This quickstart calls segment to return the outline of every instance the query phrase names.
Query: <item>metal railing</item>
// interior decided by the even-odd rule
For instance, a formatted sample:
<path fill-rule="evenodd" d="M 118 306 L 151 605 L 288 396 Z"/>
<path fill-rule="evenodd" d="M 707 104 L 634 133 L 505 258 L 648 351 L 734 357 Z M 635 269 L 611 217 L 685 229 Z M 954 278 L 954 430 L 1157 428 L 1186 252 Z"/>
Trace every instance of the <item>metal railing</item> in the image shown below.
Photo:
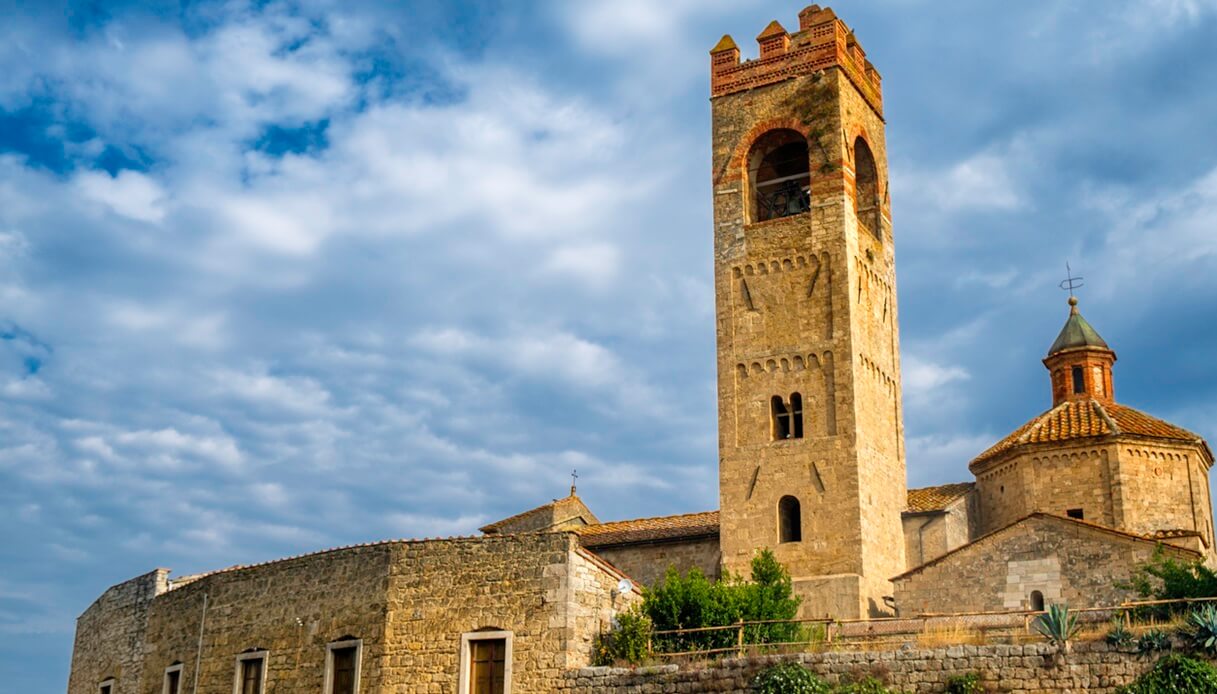
<path fill-rule="evenodd" d="M 795 649 L 826 650 L 859 647 L 879 647 L 973 645 L 997 643 L 1022 643 L 1043 638 L 1034 630 L 1034 621 L 1045 611 L 929 613 L 918 616 L 843 620 L 827 618 L 811 618 L 787 620 L 740 621 L 730 625 L 652 631 L 646 647 L 652 658 L 704 657 L 731 654 L 742 656 L 762 652 L 788 652 Z M 1196 598 L 1192 599 L 1131 601 L 1116 606 L 1070 609 L 1082 626 L 1095 626 L 1119 617 L 1133 630 L 1153 628 L 1155 621 L 1138 626 L 1132 623 L 1155 608 L 1178 607 L 1180 612 L 1197 603 L 1217 602 L 1217 598 Z"/>

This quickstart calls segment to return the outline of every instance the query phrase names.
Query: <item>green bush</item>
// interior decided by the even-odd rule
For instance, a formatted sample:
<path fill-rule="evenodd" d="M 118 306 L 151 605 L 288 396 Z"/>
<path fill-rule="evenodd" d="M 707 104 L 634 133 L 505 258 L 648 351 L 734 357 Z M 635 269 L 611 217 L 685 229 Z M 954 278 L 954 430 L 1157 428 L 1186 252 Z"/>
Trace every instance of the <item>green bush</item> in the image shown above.
<path fill-rule="evenodd" d="M 618 615 L 612 630 L 597 636 L 593 651 L 593 665 L 612 665 L 619 662 L 638 664 L 644 661 L 649 655 L 647 645 L 651 630 L 651 621 L 644 615 L 631 611 Z"/>
<path fill-rule="evenodd" d="M 1183 656 L 1171 654 L 1163 657 L 1148 671 L 1131 684 L 1117 690 L 1119 694 L 1189 694 L 1203 692 L 1217 692 L 1217 669 L 1207 663 Z"/>
<path fill-rule="evenodd" d="M 828 694 L 832 693 L 832 688 L 808 669 L 797 663 L 788 662 L 775 665 L 764 670 L 753 679 L 753 688 L 760 694 Z"/>
<path fill-rule="evenodd" d="M 696 567 L 683 576 L 673 568 L 669 569 L 661 581 L 643 592 L 642 612 L 649 617 L 657 631 L 723 626 L 729 626 L 742 621 L 788 620 L 796 618 L 801 599 L 793 596 L 790 576 L 769 550 L 764 550 L 753 559 L 751 566 L 751 581 L 744 581 L 729 575 L 718 581 L 711 581 Z M 738 632 L 732 628 L 691 634 L 656 636 L 654 642 L 656 650 L 671 651 L 705 650 L 734 647 L 738 642 Z M 803 632 L 798 624 L 764 624 L 745 627 L 745 642 L 749 644 L 779 643 L 797 640 Z"/>
<path fill-rule="evenodd" d="M 946 685 L 946 694 L 982 694 L 985 690 L 981 683 L 979 674 L 975 673 L 970 673 L 962 675 L 958 675 L 948 678 Z"/>
<path fill-rule="evenodd" d="M 1171 649 L 1171 643 L 1169 635 L 1165 632 L 1159 629 L 1150 629 L 1142 634 L 1137 641 L 1137 650 L 1142 653 L 1148 653 L 1164 651 Z"/>
<path fill-rule="evenodd" d="M 1217 654 L 1217 605 L 1209 603 L 1201 606 L 1193 611 L 1189 616 L 1189 628 L 1187 634 L 1192 647 L 1211 655 Z"/>
<path fill-rule="evenodd" d="M 1181 562 L 1166 556 L 1160 547 L 1147 563 L 1137 567 L 1129 583 L 1118 583 L 1119 587 L 1134 590 L 1141 598 L 1155 600 L 1173 600 L 1217 597 L 1217 572 L 1198 562 Z M 1179 605 L 1148 606 L 1138 609 L 1138 616 L 1163 618 L 1185 610 L 1187 606 Z"/>

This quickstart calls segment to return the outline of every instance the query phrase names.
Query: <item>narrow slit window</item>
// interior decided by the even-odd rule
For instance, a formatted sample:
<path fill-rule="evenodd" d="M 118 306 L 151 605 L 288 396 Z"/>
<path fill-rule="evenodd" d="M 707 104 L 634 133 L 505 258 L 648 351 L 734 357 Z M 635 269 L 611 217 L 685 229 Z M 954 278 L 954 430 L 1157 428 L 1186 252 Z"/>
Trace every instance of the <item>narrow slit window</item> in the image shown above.
<path fill-rule="evenodd" d="M 791 437 L 791 421 L 790 412 L 780 396 L 775 395 L 771 399 L 771 406 L 773 437 L 775 441 L 787 439 Z"/>
<path fill-rule="evenodd" d="M 1072 376 L 1073 394 L 1081 394 L 1085 392 L 1084 375 L 1083 369 L 1079 366 L 1073 366 L 1071 372 Z"/>
<path fill-rule="evenodd" d="M 793 438 L 804 438 L 803 404 L 801 394 L 797 393 L 793 393 L 790 398 L 791 431 Z"/>
<path fill-rule="evenodd" d="M 779 502 L 778 508 L 779 522 L 779 541 L 782 543 L 801 542 L 801 508 L 799 500 L 792 496 L 783 496 Z"/>

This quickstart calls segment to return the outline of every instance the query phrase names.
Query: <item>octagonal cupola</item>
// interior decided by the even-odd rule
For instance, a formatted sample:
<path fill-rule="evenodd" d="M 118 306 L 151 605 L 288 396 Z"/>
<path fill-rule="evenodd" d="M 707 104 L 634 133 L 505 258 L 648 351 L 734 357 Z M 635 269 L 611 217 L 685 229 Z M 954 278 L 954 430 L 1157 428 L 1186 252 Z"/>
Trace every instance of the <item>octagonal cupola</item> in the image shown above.
<path fill-rule="evenodd" d="M 1070 314 L 1060 333 L 1050 348 L 1044 363 L 1050 372 L 1054 407 L 1065 401 L 1091 399 L 1110 402 L 1114 400 L 1112 369 L 1117 355 L 1079 312 L 1077 298 L 1072 295 L 1069 299 Z"/>

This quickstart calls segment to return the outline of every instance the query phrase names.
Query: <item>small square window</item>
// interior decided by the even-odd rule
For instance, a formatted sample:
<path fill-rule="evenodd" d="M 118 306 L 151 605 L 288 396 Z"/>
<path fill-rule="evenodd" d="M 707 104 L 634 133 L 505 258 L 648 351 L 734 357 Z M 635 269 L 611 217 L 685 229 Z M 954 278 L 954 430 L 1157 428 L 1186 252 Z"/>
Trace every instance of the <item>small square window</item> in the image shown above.
<path fill-rule="evenodd" d="M 112 677 L 100 683 L 98 690 L 99 694 L 115 694 L 116 690 L 116 682 Z"/>
<path fill-rule="evenodd" d="M 1077 519 L 1084 519 L 1084 514 L 1083 509 L 1078 508 L 1074 509 L 1070 509 L 1066 511 L 1067 517 Z"/>

